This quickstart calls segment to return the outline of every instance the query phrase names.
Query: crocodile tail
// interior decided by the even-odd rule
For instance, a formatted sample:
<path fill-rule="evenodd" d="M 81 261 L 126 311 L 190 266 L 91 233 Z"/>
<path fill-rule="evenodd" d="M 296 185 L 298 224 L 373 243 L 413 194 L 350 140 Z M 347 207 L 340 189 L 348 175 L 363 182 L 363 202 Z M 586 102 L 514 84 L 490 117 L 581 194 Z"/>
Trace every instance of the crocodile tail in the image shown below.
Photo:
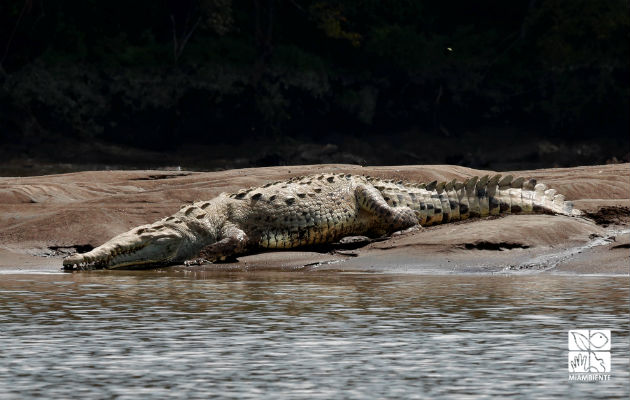
<path fill-rule="evenodd" d="M 537 183 L 535 179 L 515 178 L 511 175 L 503 176 L 499 174 L 492 176 L 473 177 L 462 182 L 453 181 L 439 184 L 435 182 L 425 185 L 424 189 L 429 191 L 425 196 L 416 196 L 416 198 L 425 200 L 425 204 L 406 204 L 416 211 L 420 222 L 423 226 L 478 217 L 482 217 L 509 214 L 522 214 L 543 213 L 558 214 L 570 216 L 579 216 L 583 214 L 580 210 L 574 208 L 573 203 L 565 200 L 565 196 L 541 183 Z"/>
<path fill-rule="evenodd" d="M 549 189 L 546 185 L 538 183 L 540 184 L 535 185 L 534 191 L 534 199 L 533 201 L 534 207 L 538 207 L 542 208 L 543 212 L 551 212 L 553 213 L 571 216 L 580 216 L 584 213 L 574 207 L 572 201 L 566 201 L 564 195 L 560 194 L 559 195 L 555 189 Z"/>
<path fill-rule="evenodd" d="M 574 208 L 572 202 L 565 200 L 565 196 L 541 183 L 537 183 L 535 179 L 515 178 L 510 175 L 503 177 L 496 175 L 491 178 L 478 180 L 482 185 L 477 184 L 475 188 L 478 201 L 483 205 L 487 199 L 489 205 L 487 214 L 484 207 L 481 208 L 481 216 L 489 215 L 531 213 L 549 213 L 573 216 L 583 215 L 581 211 Z"/>
<path fill-rule="evenodd" d="M 424 184 L 416 184 L 399 181 L 374 181 L 374 185 L 382 194 L 386 202 L 393 207 L 407 206 L 414 210 L 420 225 L 427 226 L 472 218 L 508 214 L 549 213 L 576 216 L 582 215 L 581 211 L 573 208 L 573 204 L 565 200 L 564 196 L 533 179 L 517 178 L 510 176 L 495 175 L 491 176 L 474 177 L 464 181 L 439 182 L 435 181 Z"/>

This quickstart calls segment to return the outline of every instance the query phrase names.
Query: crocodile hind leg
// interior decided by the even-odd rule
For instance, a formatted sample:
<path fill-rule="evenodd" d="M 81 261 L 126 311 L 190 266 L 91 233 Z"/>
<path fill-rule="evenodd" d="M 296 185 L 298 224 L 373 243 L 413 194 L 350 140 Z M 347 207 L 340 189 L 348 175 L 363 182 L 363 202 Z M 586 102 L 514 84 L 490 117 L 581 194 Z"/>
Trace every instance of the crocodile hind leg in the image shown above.
<path fill-rule="evenodd" d="M 248 238 L 244 231 L 231 224 L 224 226 L 222 239 L 201 249 L 196 258 L 185 262 L 185 265 L 198 265 L 210 262 L 225 261 L 233 261 L 239 254 L 243 254 L 247 248 L 248 242 Z"/>
<path fill-rule="evenodd" d="M 358 203 L 362 210 L 366 211 L 372 218 L 372 231 L 382 234 L 390 234 L 396 231 L 399 231 L 416 226 L 419 222 L 415 212 L 408 207 L 391 207 L 384 199 L 380 191 L 371 186 L 364 185 L 360 185 L 355 188 L 355 195 Z"/>

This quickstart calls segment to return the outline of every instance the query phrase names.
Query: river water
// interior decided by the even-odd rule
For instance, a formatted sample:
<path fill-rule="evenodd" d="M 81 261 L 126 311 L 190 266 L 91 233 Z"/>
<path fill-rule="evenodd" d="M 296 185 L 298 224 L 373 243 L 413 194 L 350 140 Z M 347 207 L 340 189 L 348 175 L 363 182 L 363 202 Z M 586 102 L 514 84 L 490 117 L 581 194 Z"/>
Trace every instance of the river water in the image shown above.
<path fill-rule="evenodd" d="M 262 398 L 329 399 L 336 398 L 478 398 L 483 397 L 625 399 L 630 394 L 628 277 L 529 275 L 452 275 L 440 276 L 326 273 L 220 272 L 181 272 L 165 271 L 13 274 L 0 274 L 0 393 L 2 398 L 59 398 L 70 399 L 103 398 Z M 568 329 L 612 329 L 611 380 L 596 382 L 568 381 Z"/>

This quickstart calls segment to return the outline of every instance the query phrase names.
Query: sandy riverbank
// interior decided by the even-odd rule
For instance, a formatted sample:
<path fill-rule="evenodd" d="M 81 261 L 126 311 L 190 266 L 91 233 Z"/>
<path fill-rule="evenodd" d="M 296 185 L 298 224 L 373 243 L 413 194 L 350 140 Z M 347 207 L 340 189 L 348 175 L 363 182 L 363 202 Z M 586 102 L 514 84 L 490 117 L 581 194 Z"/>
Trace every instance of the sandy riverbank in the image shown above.
<path fill-rule="evenodd" d="M 543 272 L 591 274 L 628 274 L 630 266 L 630 234 L 621 232 L 630 230 L 630 164 L 609 165 L 510 172 L 517 176 L 533 177 L 564 194 L 593 218 L 574 218 L 546 215 L 517 215 L 442 225 L 376 242 L 359 249 L 328 252 L 295 251 L 266 253 L 241 257 L 237 263 L 186 268 L 181 266 L 171 267 L 176 270 L 199 271 L 210 269 L 248 269 L 379 271 L 422 273 L 512 272 Z M 100 244 L 115 235 L 137 225 L 157 220 L 174 212 L 184 203 L 213 197 L 223 191 L 231 191 L 293 176 L 319 172 L 352 173 L 420 181 L 460 179 L 493 172 L 448 165 L 418 166 L 364 167 L 349 165 L 314 165 L 245 169 L 216 172 L 156 171 L 104 171 L 28 177 L 0 178 L 0 271 L 59 271 L 64 254 Z"/>

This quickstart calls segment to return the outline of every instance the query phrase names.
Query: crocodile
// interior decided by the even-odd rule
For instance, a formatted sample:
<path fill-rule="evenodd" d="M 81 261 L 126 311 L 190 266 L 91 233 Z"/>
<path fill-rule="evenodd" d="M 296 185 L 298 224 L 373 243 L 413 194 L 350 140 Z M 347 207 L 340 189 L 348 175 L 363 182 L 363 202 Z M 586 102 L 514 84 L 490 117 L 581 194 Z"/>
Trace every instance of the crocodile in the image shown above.
<path fill-rule="evenodd" d="M 319 174 L 270 183 L 260 187 L 241 190 L 235 193 L 222 193 L 210 201 L 200 201 L 184 206 L 176 213 L 151 224 L 136 227 L 85 253 L 72 255 L 63 260 L 64 269 L 106 269 L 154 267 L 189 262 L 194 263 L 231 260 L 240 255 L 267 249 L 284 249 L 333 243 L 345 237 L 362 235 L 371 237 L 389 235 L 395 232 L 472 218 L 523 213 L 545 213 L 578 216 L 583 214 L 561 195 L 536 180 L 500 175 L 475 177 L 462 181 L 415 183 L 347 174 Z"/>

